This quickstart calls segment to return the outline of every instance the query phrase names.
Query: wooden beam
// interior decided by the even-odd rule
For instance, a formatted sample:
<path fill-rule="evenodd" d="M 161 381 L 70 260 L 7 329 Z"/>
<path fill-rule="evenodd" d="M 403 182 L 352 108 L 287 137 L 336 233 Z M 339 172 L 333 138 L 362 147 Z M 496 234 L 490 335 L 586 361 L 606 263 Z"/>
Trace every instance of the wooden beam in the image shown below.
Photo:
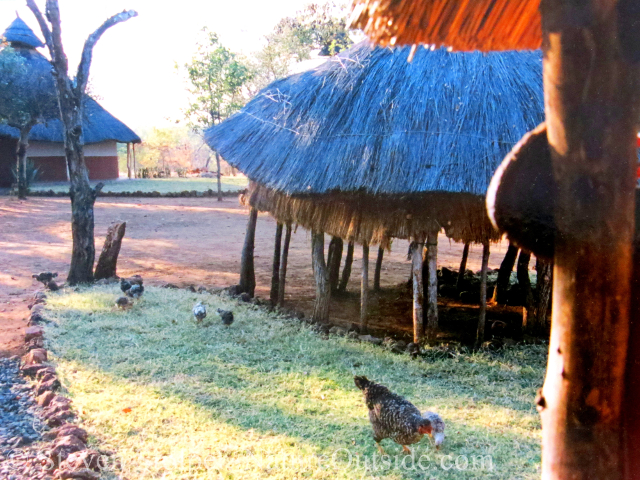
<path fill-rule="evenodd" d="M 292 230 L 291 223 L 287 223 L 286 226 L 285 236 L 280 265 L 279 280 L 278 305 L 279 307 L 283 307 L 285 303 L 285 292 L 286 278 L 288 258 L 288 254 L 290 243 Z"/>
<path fill-rule="evenodd" d="M 456 291 L 458 294 L 460 293 L 466 270 L 467 263 L 469 251 L 469 243 L 465 243 L 464 245 L 462 257 L 460 265 L 459 270 L 456 286 Z"/>
<path fill-rule="evenodd" d="M 543 62 L 547 132 L 558 193 L 555 211 L 556 224 L 552 321 L 548 366 L 543 389 L 537 403 L 542 419 L 542 477 L 549 480 L 622 479 L 624 462 L 621 425 L 626 358 L 628 342 L 634 215 L 634 196 L 637 162 L 636 129 L 640 111 L 637 59 L 629 56 L 639 46 L 620 43 L 626 38 L 636 38 L 637 29 L 627 16 L 637 8 L 637 2 L 588 0 L 579 2 L 550 0 L 542 2 L 544 55 Z M 623 14 L 617 10 L 625 6 L 632 10 Z M 637 443 L 628 450 L 637 455 Z"/>
<path fill-rule="evenodd" d="M 256 280 L 255 279 L 254 257 L 255 239 L 255 235 L 258 213 L 257 209 L 251 207 L 249 214 L 241 260 L 240 290 L 247 293 L 253 297 L 255 293 Z"/>
<path fill-rule="evenodd" d="M 489 244 L 488 242 L 483 244 L 482 262 L 481 271 L 480 300 L 480 307 L 477 331 L 475 348 L 479 348 L 484 341 L 485 333 L 486 314 L 487 304 L 487 276 L 489 257 L 490 253 Z"/>
<path fill-rule="evenodd" d="M 279 287 L 280 279 L 279 281 L 281 249 L 283 225 L 282 223 L 277 223 L 275 237 L 272 270 L 272 275 L 270 295 L 270 301 L 272 306 L 277 305 L 279 292 Z"/>
<path fill-rule="evenodd" d="M 426 338 L 429 343 L 433 343 L 435 341 L 438 328 L 438 291 L 437 268 L 437 260 L 438 238 L 439 228 L 429 231 L 427 238 L 427 252 L 426 259 L 428 276 L 426 280 L 427 286 L 427 293 L 426 298 L 427 302 L 426 317 Z"/>
<path fill-rule="evenodd" d="M 423 307 L 424 297 L 422 271 L 423 258 L 422 257 L 422 251 L 424 247 L 424 239 L 416 236 L 410 246 L 410 253 L 412 264 L 413 294 L 413 342 L 419 344 L 423 341 L 424 335 L 424 322 Z"/>
<path fill-rule="evenodd" d="M 368 333 L 368 305 L 369 283 L 368 279 L 369 273 L 369 245 L 365 241 L 362 246 L 362 261 L 361 284 L 361 295 L 360 318 L 362 333 Z"/>
<path fill-rule="evenodd" d="M 316 290 L 316 295 L 312 317 L 314 322 L 328 323 L 329 319 L 329 314 L 331 294 L 328 269 L 325 262 L 324 249 L 324 232 L 313 232 L 312 233 L 312 260 Z"/>

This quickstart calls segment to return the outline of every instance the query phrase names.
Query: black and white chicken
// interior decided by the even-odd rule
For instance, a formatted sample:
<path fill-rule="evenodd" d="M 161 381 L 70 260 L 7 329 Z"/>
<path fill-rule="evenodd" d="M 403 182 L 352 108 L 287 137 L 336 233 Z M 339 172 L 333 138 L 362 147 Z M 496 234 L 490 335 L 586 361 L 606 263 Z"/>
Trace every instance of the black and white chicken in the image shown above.
<path fill-rule="evenodd" d="M 445 438 L 445 424 L 442 418 L 437 413 L 429 411 L 425 411 L 422 416 L 430 421 L 432 429 L 429 435 L 433 438 L 436 448 L 439 449 L 443 443 Z"/>
<path fill-rule="evenodd" d="M 57 272 L 42 272 L 38 274 L 33 274 L 32 277 L 33 278 L 47 286 L 48 283 L 58 276 Z"/>
<path fill-rule="evenodd" d="M 192 312 L 195 319 L 197 323 L 201 323 L 203 319 L 207 316 L 207 312 L 206 307 L 202 302 L 197 302 L 193 308 Z"/>
<path fill-rule="evenodd" d="M 123 293 L 125 293 L 130 289 L 132 285 L 131 284 L 127 279 L 123 278 L 121 278 L 120 283 L 120 288 Z"/>
<path fill-rule="evenodd" d="M 234 322 L 234 317 L 233 312 L 224 310 L 219 308 L 218 307 L 217 312 L 220 316 L 224 325 L 229 326 Z"/>
<path fill-rule="evenodd" d="M 142 285 L 134 284 L 125 292 L 127 296 L 136 299 L 141 297 L 144 291 L 144 287 Z"/>

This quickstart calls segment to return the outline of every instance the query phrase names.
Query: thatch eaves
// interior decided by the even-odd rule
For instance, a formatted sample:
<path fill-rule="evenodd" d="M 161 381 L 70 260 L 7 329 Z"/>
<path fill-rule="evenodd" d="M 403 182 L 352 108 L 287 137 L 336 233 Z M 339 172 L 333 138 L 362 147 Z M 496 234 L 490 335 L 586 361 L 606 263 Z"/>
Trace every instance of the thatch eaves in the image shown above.
<path fill-rule="evenodd" d="M 494 51 L 536 49 L 541 47 L 541 27 L 540 0 L 354 0 L 351 21 L 351 27 L 362 29 L 372 41 L 380 45 L 425 45 L 450 47 L 459 51 Z"/>
<path fill-rule="evenodd" d="M 20 17 L 17 17 L 4 32 L 2 36 L 6 41 L 15 45 L 22 45 L 34 48 L 44 47 L 44 43 L 39 39 Z"/>

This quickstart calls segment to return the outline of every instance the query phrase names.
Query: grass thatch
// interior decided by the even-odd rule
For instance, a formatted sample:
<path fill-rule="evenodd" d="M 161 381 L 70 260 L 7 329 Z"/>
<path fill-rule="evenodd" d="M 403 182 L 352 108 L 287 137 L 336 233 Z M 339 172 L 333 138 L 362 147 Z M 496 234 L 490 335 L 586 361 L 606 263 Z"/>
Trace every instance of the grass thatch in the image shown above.
<path fill-rule="evenodd" d="M 108 465 L 121 461 L 120 476 L 132 480 L 163 479 L 350 479 L 375 478 L 393 480 L 425 479 L 454 480 L 481 478 L 504 480 L 539 478 L 540 446 L 540 424 L 533 400 L 543 380 L 546 352 L 545 346 L 519 346 L 499 353 L 431 350 L 425 359 L 413 360 L 407 354 L 397 355 L 384 348 L 335 336 L 324 338 L 305 325 L 223 297 L 150 287 L 132 309 L 124 312 L 112 308 L 120 286 L 115 285 L 49 295 L 46 315 L 57 323 L 46 327 L 50 350 L 82 423 L 102 448 L 115 452 Z M 391 463 L 386 467 L 377 454 L 361 393 L 353 384 L 353 375 L 367 375 L 409 398 L 421 409 L 437 410 L 447 422 L 447 437 L 443 449 L 437 452 L 426 438 L 412 449 L 428 469 L 411 469 L 410 457 L 403 455 L 399 446 L 384 440 Z M 210 312 L 203 325 L 197 325 L 190 314 L 195 301 L 204 301 Z M 217 307 L 234 310 L 236 322 L 229 328 L 224 327 L 214 312 Z M 491 456 L 491 468 L 473 460 Z"/>
<path fill-rule="evenodd" d="M 411 64 L 407 62 L 409 48 L 392 50 L 359 44 L 313 70 L 275 82 L 265 89 L 240 112 L 206 132 L 207 142 L 229 162 L 255 181 L 282 197 L 275 212 L 290 210 L 290 216 L 303 225 L 313 226 L 314 218 L 330 215 L 330 204 L 322 215 L 305 207 L 304 195 L 316 203 L 321 195 L 329 194 L 328 201 L 342 199 L 341 195 L 356 195 L 351 204 L 365 209 L 346 215 L 338 202 L 335 206 L 337 218 L 324 220 L 314 228 L 321 230 L 332 224 L 341 225 L 330 232 L 388 230 L 392 236 L 404 236 L 408 230 L 424 230 L 428 225 L 418 225 L 416 218 L 427 218 L 445 227 L 456 223 L 457 236 L 472 237 L 474 241 L 486 241 L 486 214 L 483 209 L 468 208 L 470 195 L 475 195 L 481 203 L 493 172 L 518 139 L 544 119 L 540 52 L 509 52 L 489 54 L 418 50 Z M 410 208 L 407 213 L 414 219 L 410 227 L 396 225 L 403 220 L 381 221 L 375 226 L 351 226 L 357 216 L 375 218 L 380 203 L 386 211 Z M 472 212 L 481 216 L 467 217 L 467 226 L 459 226 L 459 217 Z M 447 205 L 424 204 L 439 198 L 446 198 Z M 402 197 L 400 204 L 385 205 L 388 199 Z M 297 200 L 287 207 L 282 204 L 287 195 Z M 356 240 L 367 239 L 370 233 L 355 234 Z M 440 213 L 435 217 L 426 215 L 428 211 Z M 266 201 L 261 205 L 271 211 Z"/>
<path fill-rule="evenodd" d="M 375 42 L 381 45 L 409 45 L 420 44 L 450 47 L 460 51 L 469 51 L 478 50 L 487 51 L 525 49 L 536 49 L 541 47 L 541 31 L 540 0 L 355 0 L 351 21 L 352 27 L 362 29 Z"/>

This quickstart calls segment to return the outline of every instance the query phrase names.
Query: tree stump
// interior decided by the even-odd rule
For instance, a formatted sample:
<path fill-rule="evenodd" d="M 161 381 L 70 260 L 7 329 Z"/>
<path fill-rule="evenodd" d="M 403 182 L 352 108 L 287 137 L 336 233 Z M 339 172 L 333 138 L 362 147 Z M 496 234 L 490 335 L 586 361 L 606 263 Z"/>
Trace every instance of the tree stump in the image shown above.
<path fill-rule="evenodd" d="M 117 262 L 123 238 L 125 234 L 126 226 L 126 222 L 113 223 L 108 229 L 107 233 L 102 251 L 95 269 L 94 279 L 97 280 L 116 277 Z"/>

